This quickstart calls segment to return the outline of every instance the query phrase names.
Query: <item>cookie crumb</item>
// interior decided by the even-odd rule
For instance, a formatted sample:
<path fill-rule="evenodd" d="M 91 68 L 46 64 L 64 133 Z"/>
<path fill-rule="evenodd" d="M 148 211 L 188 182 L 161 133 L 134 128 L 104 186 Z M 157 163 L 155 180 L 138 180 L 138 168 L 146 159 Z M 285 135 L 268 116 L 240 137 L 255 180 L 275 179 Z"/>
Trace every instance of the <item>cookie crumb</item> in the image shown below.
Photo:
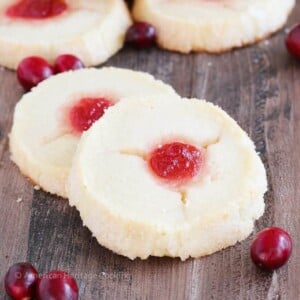
<path fill-rule="evenodd" d="M 40 186 L 36 185 L 34 186 L 34 190 L 40 190 L 41 189 Z"/>
<path fill-rule="evenodd" d="M 20 196 L 17 200 L 17 203 L 19 203 L 23 201 L 23 200 Z"/>

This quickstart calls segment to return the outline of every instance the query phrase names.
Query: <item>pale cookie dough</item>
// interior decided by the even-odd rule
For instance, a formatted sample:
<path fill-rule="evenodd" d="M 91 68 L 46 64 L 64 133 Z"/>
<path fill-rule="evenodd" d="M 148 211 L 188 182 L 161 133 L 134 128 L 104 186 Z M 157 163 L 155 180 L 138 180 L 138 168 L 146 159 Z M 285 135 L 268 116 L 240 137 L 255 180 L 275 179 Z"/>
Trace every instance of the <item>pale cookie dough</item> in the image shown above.
<path fill-rule="evenodd" d="M 192 100 L 152 97 L 146 99 L 138 97 L 134 99 L 125 99 L 113 108 L 86 133 L 82 137 L 75 155 L 68 183 L 69 202 L 78 209 L 84 224 L 89 228 L 100 244 L 120 254 L 133 259 L 137 257 L 144 259 L 151 255 L 178 257 L 184 260 L 190 257 L 201 257 L 222 249 L 246 238 L 253 229 L 254 223 L 264 212 L 264 194 L 267 188 L 266 172 L 252 142 L 245 132 L 221 109 L 202 100 Z M 205 152 L 205 163 L 196 178 L 176 188 L 163 182 L 150 171 L 147 159 L 150 150 L 155 146 L 174 141 L 188 143 Z"/>
<path fill-rule="evenodd" d="M 24 95 L 20 102 L 16 106 L 12 130 L 10 136 L 10 148 L 13 160 L 19 167 L 22 173 L 27 176 L 36 184 L 46 191 L 66 198 L 65 184 L 71 164 L 72 158 L 81 135 L 73 131 L 67 119 L 69 108 L 81 98 L 92 97 L 105 97 L 115 103 L 125 97 L 131 96 L 156 95 L 165 94 L 171 97 L 179 97 L 171 87 L 155 79 L 149 74 L 124 69 L 112 68 L 105 68 L 101 69 L 84 69 L 57 75 L 43 82 L 29 93 Z"/>
<path fill-rule="evenodd" d="M 158 42 L 161 47 L 167 49 L 187 53 L 193 51 L 201 51 L 217 53 L 250 44 L 260 40 L 276 31 L 282 27 L 286 21 L 289 14 L 295 4 L 295 0 L 190 0 L 135 0 L 133 11 L 134 19 L 141 21 L 145 21 L 155 26 L 158 32 Z"/>
<path fill-rule="evenodd" d="M 9 6 L 14 2 L 10 0 L 0 0 L 0 65 L 10 68 L 15 69 L 21 60 L 26 57 L 35 55 L 40 56 L 53 62 L 58 55 L 68 53 L 76 55 L 84 62 L 86 66 L 92 66 L 97 65 L 105 61 L 119 50 L 123 45 L 126 31 L 131 24 L 131 19 L 127 8 L 123 0 L 107 0 L 103 1 L 95 0 L 67 0 L 68 9 L 60 15 L 40 20 L 32 20 L 8 17 L 5 12 Z"/>

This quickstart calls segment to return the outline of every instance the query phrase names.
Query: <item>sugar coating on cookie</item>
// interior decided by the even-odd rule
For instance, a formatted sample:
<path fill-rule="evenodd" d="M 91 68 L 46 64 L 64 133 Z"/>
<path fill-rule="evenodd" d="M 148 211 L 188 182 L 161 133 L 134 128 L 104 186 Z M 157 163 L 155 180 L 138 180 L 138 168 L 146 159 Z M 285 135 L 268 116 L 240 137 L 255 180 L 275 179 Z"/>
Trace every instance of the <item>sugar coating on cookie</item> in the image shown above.
<path fill-rule="evenodd" d="M 203 100 L 172 99 L 172 97 L 143 97 L 143 102 L 139 97 L 132 99 L 126 99 L 116 105 L 88 131 L 83 135 L 74 158 L 67 187 L 71 206 L 77 206 L 84 224 L 89 228 L 100 244 L 120 254 L 133 259 L 137 257 L 145 259 L 150 255 L 180 257 L 183 261 L 189 257 L 201 257 L 222 249 L 246 238 L 253 231 L 254 221 L 262 215 L 264 210 L 264 202 L 263 198 L 267 185 L 265 169 L 256 151 L 253 143 L 244 131 L 221 109 Z"/>
<path fill-rule="evenodd" d="M 136 20 L 149 22 L 156 27 L 158 34 L 158 42 L 161 47 L 167 49 L 187 53 L 193 51 L 201 51 L 217 53 L 256 42 L 276 31 L 284 25 L 290 12 L 295 4 L 295 0 L 226 0 L 136 0 L 133 10 L 133 15 Z"/>
<path fill-rule="evenodd" d="M 131 19 L 127 8 L 123 0 L 108 0 L 104 1 L 92 0 L 87 1 L 77 0 L 57 0 L 43 1 L 19 0 L 15 1 L 5 0 L 0 0 L 0 65 L 10 68 L 15 69 L 20 61 L 26 57 L 35 55 L 43 57 L 52 63 L 59 54 L 70 53 L 76 55 L 84 62 L 86 66 L 92 66 L 97 65 L 105 61 L 119 50 L 123 45 L 125 34 L 127 29 L 131 23 Z"/>
<path fill-rule="evenodd" d="M 24 95 L 16 106 L 10 140 L 10 148 L 13 160 L 19 167 L 21 172 L 46 191 L 66 198 L 65 184 L 69 171 L 74 153 L 82 133 L 90 128 L 94 122 L 103 116 L 110 107 L 125 97 L 134 96 L 167 94 L 172 97 L 179 97 L 171 87 L 154 78 L 149 74 L 124 69 L 112 68 L 105 68 L 101 69 L 85 69 L 59 74 L 43 82 L 29 93 Z"/>

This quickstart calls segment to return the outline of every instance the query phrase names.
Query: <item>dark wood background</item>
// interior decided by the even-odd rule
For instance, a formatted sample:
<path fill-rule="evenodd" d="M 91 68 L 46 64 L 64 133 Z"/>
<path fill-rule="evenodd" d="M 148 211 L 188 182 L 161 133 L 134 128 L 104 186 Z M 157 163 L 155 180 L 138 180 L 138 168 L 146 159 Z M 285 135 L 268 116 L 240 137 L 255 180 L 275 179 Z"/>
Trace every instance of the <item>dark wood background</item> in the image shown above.
<path fill-rule="evenodd" d="M 15 72 L 0 69 L 0 281 L 0 299 L 6 299 L 3 286 L 3 279 L 6 271 L 11 264 L 21 261 L 28 261 L 34 264 L 41 273 L 54 269 L 67 270 L 77 278 L 80 288 L 80 299 L 94 300 L 101 299 L 214 299 L 218 300 L 253 299 L 281 299 L 294 300 L 300 299 L 300 62 L 288 55 L 284 43 L 284 30 L 257 45 L 217 56 L 204 54 L 194 55 L 182 55 L 154 49 L 139 52 L 125 48 L 105 65 L 110 65 L 146 71 L 172 85 L 182 96 L 204 98 L 223 107 L 248 132 L 255 142 L 267 169 L 269 182 L 269 191 L 266 196 L 266 212 L 256 225 L 256 231 L 272 225 L 283 227 L 291 233 L 294 241 L 294 250 L 288 265 L 273 273 L 266 273 L 254 268 L 249 256 L 249 248 L 251 237 L 241 243 L 210 256 L 200 259 L 192 259 L 182 262 L 178 259 L 160 258 L 151 258 L 145 261 L 138 260 L 132 261 L 114 254 L 100 246 L 91 235 L 88 229 L 83 227 L 78 212 L 65 201 L 41 191 L 34 190 L 32 185 L 23 177 L 9 159 L 8 138 L 14 107 L 23 92 L 16 79 Z M 288 26 L 300 20 L 300 2 L 290 18 Z M 17 202 L 17 198 L 22 198 L 21 202 Z"/>

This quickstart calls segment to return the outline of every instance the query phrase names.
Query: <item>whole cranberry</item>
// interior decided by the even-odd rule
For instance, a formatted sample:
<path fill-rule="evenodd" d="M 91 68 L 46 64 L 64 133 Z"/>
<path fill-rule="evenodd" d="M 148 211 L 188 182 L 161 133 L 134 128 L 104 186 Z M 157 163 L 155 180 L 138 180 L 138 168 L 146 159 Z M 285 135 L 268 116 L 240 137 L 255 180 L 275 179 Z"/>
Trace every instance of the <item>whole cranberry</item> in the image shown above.
<path fill-rule="evenodd" d="M 53 68 L 47 61 L 40 57 L 32 56 L 33 57 L 28 57 L 22 60 L 18 66 L 17 69 L 17 76 L 20 83 L 24 88 L 26 90 L 30 90 L 33 86 L 34 88 L 37 84 L 53 75 L 54 74 L 54 70 Z"/>
<path fill-rule="evenodd" d="M 76 282 L 74 278 L 69 274 L 65 272 L 57 270 L 55 270 L 42 275 L 37 284 L 37 289 L 36 294 L 37 300 L 47 300 L 51 299 L 60 300 L 78 300 L 78 287 Z"/>
<path fill-rule="evenodd" d="M 28 263 L 17 263 L 11 266 L 6 274 L 5 279 L 5 288 L 6 292 L 12 299 L 17 300 L 30 299 L 35 296 L 35 290 L 38 277 L 38 273 L 32 265 Z"/>
<path fill-rule="evenodd" d="M 85 67 L 82 61 L 77 57 L 71 54 L 64 54 L 57 57 L 54 64 L 55 73 L 60 73 L 72 70 L 75 70 L 80 69 Z"/>
<path fill-rule="evenodd" d="M 286 45 L 289 52 L 293 55 L 298 58 L 300 58 L 300 24 L 297 25 L 291 29 L 286 38 Z"/>
<path fill-rule="evenodd" d="M 157 35 L 156 34 L 156 29 L 151 25 L 147 23 L 143 22 L 135 22 L 128 30 L 126 36 L 126 42 L 134 47 L 138 49 L 141 49 L 149 47 L 154 45 L 156 42 Z"/>
<path fill-rule="evenodd" d="M 285 231 L 280 228 L 275 227 L 271 227 L 263 230 L 257 234 L 252 243 L 251 248 L 251 257 L 253 261 L 257 266 L 267 270 L 274 270 L 284 265 L 288 260 L 291 254 L 292 250 L 292 241 L 290 235 Z"/>

